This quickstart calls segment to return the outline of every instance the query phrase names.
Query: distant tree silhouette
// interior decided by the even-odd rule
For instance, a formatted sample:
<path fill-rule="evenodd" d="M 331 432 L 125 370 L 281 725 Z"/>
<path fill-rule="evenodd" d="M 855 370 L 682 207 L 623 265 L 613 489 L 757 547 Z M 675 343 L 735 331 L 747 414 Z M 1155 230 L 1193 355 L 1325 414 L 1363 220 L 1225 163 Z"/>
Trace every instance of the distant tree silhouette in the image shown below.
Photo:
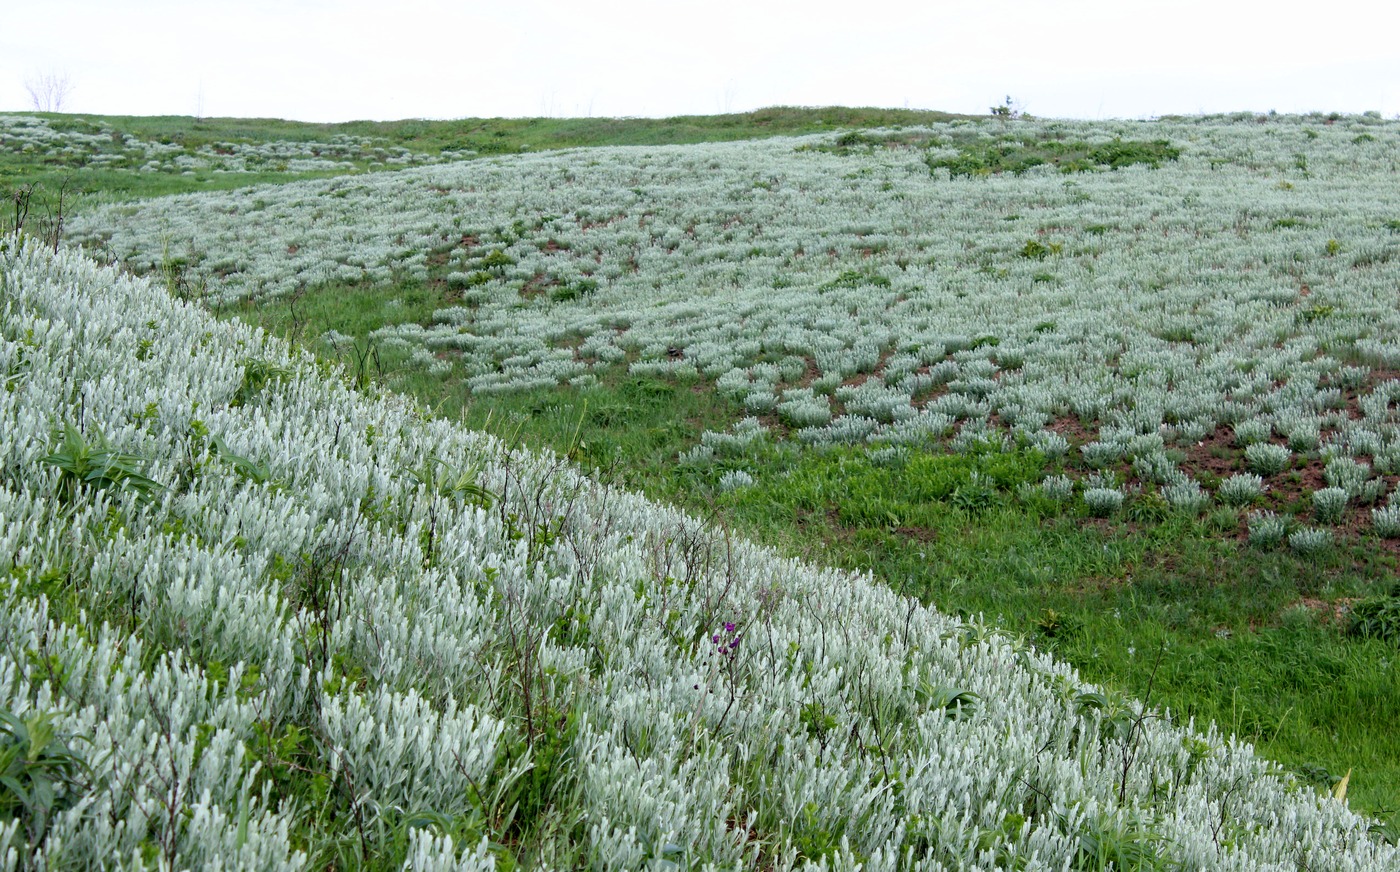
<path fill-rule="evenodd" d="M 74 87 L 67 73 L 53 70 L 30 77 L 25 82 L 25 86 L 30 96 L 32 106 L 36 111 L 47 112 L 62 112 L 67 99 Z"/>

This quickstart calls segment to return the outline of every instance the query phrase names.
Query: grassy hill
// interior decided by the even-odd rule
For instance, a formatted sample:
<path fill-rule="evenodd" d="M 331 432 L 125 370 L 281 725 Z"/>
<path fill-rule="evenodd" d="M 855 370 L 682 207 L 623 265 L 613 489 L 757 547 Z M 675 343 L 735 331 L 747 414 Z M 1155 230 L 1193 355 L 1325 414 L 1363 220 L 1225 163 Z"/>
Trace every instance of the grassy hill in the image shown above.
<path fill-rule="evenodd" d="M 1074 124 L 872 114 L 863 110 L 774 110 L 712 119 L 412 122 L 366 127 L 153 119 L 13 119 L 0 135 L 0 158 L 11 180 L 40 179 L 40 198 L 66 173 L 99 193 L 78 201 L 63 234 L 154 278 L 167 292 L 293 338 L 362 386 L 385 385 L 418 398 L 424 410 L 599 469 L 603 480 L 638 489 L 806 560 L 856 571 L 952 615 L 978 616 L 1078 669 L 1086 678 L 1255 744 L 1307 790 L 1330 791 L 1347 771 L 1351 806 L 1387 817 L 1400 805 L 1394 571 L 1395 457 L 1393 303 L 1400 205 L 1383 185 L 1397 126 L 1366 117 L 1164 119 L 1161 123 Z M 664 145 L 875 124 L 887 129 L 683 147 Z M 206 194 L 126 204 L 130 197 L 209 190 Z M 28 228 L 41 237 L 53 226 L 40 205 Z"/>
<path fill-rule="evenodd" d="M 0 352 L 5 380 L 0 422 L 11 435 L 0 453 L 0 568 L 8 578 L 0 620 L 6 824 L 0 824 L 7 865 L 284 868 L 864 868 L 1385 869 L 1398 859 L 1372 825 L 1210 727 L 1200 731 L 1118 693 L 1086 684 L 1070 669 L 1024 642 L 925 608 L 871 578 L 791 560 L 677 511 L 587 479 L 562 457 L 528 452 L 425 415 L 398 398 L 367 396 L 278 340 L 174 300 L 160 286 L 6 238 L 0 251 Z"/>

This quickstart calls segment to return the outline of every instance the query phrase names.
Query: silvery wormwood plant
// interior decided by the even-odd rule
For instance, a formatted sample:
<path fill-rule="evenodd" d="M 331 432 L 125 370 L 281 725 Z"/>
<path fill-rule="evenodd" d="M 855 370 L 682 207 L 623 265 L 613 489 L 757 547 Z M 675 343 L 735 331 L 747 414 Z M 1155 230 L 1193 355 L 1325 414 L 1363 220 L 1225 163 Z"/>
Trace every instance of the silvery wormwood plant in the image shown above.
<path fill-rule="evenodd" d="M 627 868 L 665 861 L 690 867 L 1057 868 L 1111 863 L 1130 852 L 1149 865 L 1193 869 L 1386 869 L 1400 858 L 1341 804 L 1282 780 L 1245 744 L 1087 686 L 1066 666 L 983 625 L 964 623 L 902 598 L 872 578 L 805 564 L 745 543 L 676 511 L 592 482 L 558 458 L 523 451 L 422 415 L 395 397 L 365 397 L 275 340 L 175 301 L 158 288 L 64 252 L 56 257 L 11 242 L 0 256 L 0 361 L 9 389 L 0 393 L 0 427 L 21 437 L 0 442 L 0 596 L 0 706 L 20 718 L 43 716 L 92 770 L 79 801 L 53 815 L 38 844 L 8 827 L 11 850 L 57 869 L 102 866 L 293 868 L 381 858 L 490 869 L 503 836 L 529 842 L 541 866 Z M 50 456 L 65 423 L 94 434 L 156 487 L 68 485 Z M 434 464 L 475 472 L 474 484 L 493 497 L 445 496 L 404 472 Z"/>

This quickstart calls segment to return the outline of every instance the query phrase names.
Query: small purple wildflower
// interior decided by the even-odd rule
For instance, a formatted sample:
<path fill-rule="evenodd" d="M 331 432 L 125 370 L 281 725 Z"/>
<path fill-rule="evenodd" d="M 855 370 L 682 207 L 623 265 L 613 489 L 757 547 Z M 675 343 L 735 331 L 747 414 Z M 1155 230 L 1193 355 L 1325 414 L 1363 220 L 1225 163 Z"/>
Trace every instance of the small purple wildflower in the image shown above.
<path fill-rule="evenodd" d="M 722 631 L 714 633 L 711 637 L 711 641 L 715 648 L 715 654 L 728 658 L 733 658 L 742 634 L 738 629 L 737 624 L 731 621 L 727 621 L 722 624 Z"/>

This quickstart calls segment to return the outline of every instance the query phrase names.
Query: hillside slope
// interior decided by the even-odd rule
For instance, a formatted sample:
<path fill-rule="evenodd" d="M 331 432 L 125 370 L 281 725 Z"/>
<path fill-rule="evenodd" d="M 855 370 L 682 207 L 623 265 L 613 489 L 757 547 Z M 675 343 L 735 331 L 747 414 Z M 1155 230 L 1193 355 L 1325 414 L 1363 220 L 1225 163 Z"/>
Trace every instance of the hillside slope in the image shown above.
<path fill-rule="evenodd" d="M 327 865 L 601 868 L 971 868 L 1392 869 L 1400 860 L 1341 804 L 1274 776 L 1249 747 L 1179 726 L 1129 700 L 1098 692 L 1032 648 L 904 600 L 871 579 L 788 561 L 637 496 L 597 486 L 560 459 L 529 454 L 419 414 L 394 397 L 364 397 L 280 342 L 171 300 L 162 290 L 66 252 L 54 257 L 7 239 L 0 253 L 0 428 L 0 569 L 8 579 L 0 612 L 0 689 L 9 747 L 25 747 L 19 778 L 53 788 L 53 813 L 42 814 L 43 790 L 6 795 L 5 866 L 291 868 Z"/>

